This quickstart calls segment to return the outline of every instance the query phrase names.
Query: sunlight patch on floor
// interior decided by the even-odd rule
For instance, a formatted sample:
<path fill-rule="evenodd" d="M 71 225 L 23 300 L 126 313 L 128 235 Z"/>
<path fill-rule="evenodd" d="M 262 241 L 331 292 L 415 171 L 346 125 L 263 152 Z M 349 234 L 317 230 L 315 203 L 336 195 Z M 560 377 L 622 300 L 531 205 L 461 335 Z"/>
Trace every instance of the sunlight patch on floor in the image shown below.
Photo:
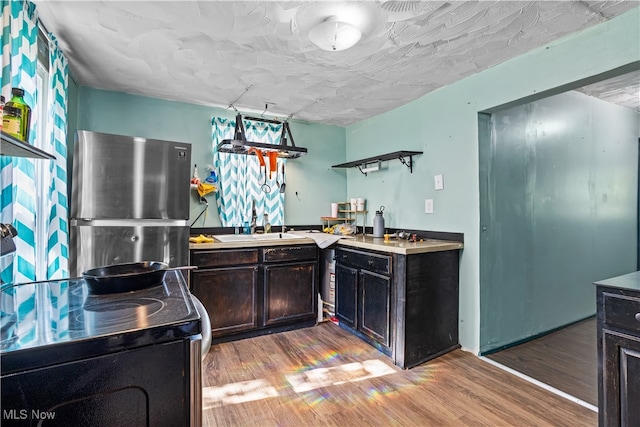
<path fill-rule="evenodd" d="M 227 384 L 217 387 L 212 386 L 203 388 L 203 405 L 204 409 L 227 404 L 235 404 L 275 397 L 279 395 L 275 387 L 271 385 L 264 379 L 253 380 Z"/>
<path fill-rule="evenodd" d="M 341 385 L 347 383 L 361 381 L 368 379 L 396 373 L 397 371 L 380 360 L 373 359 L 368 361 L 350 363 L 330 368 L 316 368 L 285 375 L 294 392 L 303 395 L 318 388 Z M 227 384 L 220 386 L 203 387 L 203 409 L 207 409 L 232 404 L 237 404 L 280 396 L 277 388 L 265 379 L 252 380 Z M 381 396 L 386 394 L 382 391 L 371 391 L 375 395 Z M 319 401 L 325 400 L 320 396 Z"/>
<path fill-rule="evenodd" d="M 332 385 L 338 385 L 350 382 L 362 381 L 371 378 L 378 377 L 395 373 L 395 370 L 387 365 L 383 361 L 373 359 L 361 362 L 356 362 L 329 368 L 318 368 L 291 375 L 286 375 L 287 380 L 291 385 L 296 393 L 301 393 L 322 387 L 326 387 Z"/>

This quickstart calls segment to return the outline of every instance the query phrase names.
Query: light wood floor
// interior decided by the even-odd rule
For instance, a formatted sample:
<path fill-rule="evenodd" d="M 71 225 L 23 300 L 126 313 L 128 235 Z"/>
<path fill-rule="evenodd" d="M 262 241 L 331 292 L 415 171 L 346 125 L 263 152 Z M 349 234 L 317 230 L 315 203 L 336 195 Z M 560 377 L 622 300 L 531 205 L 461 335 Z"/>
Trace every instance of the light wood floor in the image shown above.
<path fill-rule="evenodd" d="M 592 317 L 542 337 L 496 353 L 486 356 L 495 361 L 591 404 L 597 406 L 598 391 L 597 386 L 597 355 L 596 318 Z"/>
<path fill-rule="evenodd" d="M 472 354 L 457 350 L 409 370 L 402 370 L 394 366 L 388 357 L 331 323 L 324 323 L 311 328 L 214 345 L 203 363 L 203 425 L 208 426 L 499 426 L 597 426 L 597 414 L 577 404 L 562 398 L 491 365 Z"/>

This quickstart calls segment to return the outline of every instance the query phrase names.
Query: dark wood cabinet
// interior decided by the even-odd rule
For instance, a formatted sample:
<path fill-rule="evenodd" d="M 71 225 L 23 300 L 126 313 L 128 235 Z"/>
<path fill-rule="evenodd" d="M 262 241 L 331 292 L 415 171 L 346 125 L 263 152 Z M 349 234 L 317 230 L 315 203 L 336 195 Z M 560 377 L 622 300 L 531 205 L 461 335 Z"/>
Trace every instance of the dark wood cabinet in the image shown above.
<path fill-rule="evenodd" d="M 357 313 L 358 287 L 358 270 L 338 263 L 335 265 L 336 283 L 340 283 L 340 287 L 336 291 L 336 316 L 340 322 L 356 329 Z"/>
<path fill-rule="evenodd" d="M 392 358 L 395 364 L 403 368 L 410 368 L 458 347 L 458 277 L 459 251 L 455 250 L 410 254 L 385 253 L 376 251 L 338 247 L 336 251 L 336 313 L 340 326 L 354 333 Z"/>
<path fill-rule="evenodd" d="M 599 426 L 640 426 L 640 374 L 640 306 L 640 290 L 618 289 L 610 287 L 598 286 L 597 291 L 598 346 L 599 394 Z"/>
<path fill-rule="evenodd" d="M 317 261 L 299 263 L 292 263 L 281 265 L 266 265 L 264 269 L 265 274 L 264 287 L 264 325 L 270 325 L 306 319 L 314 319 L 317 315 L 317 293 L 316 289 Z"/>
<path fill-rule="evenodd" d="M 257 313 L 258 283 L 258 265 L 241 267 L 226 267 L 192 272 L 192 293 L 198 297 L 209 313 L 212 331 L 212 337 L 216 337 L 254 329 L 258 327 Z"/>
<path fill-rule="evenodd" d="M 308 320 L 315 321 L 317 317 L 318 271 L 318 253 L 316 245 L 298 245 L 294 246 L 282 246 L 267 248 L 263 248 L 264 278 L 263 295 L 263 325 L 267 326 Z"/>
<path fill-rule="evenodd" d="M 342 251 L 337 251 L 341 261 L 336 264 L 336 280 L 338 284 L 336 295 L 336 315 L 339 321 L 356 330 L 385 347 L 389 347 L 390 327 L 390 287 L 391 281 L 389 277 L 360 268 L 353 268 L 357 266 L 372 266 L 379 260 L 375 255 Z"/>
<path fill-rule="evenodd" d="M 207 250 L 191 250 L 191 264 L 197 266 L 197 270 L 191 272 L 191 289 L 193 294 L 201 300 L 209 313 L 211 321 L 213 341 L 217 342 L 314 325 L 317 319 L 318 269 L 318 254 L 316 245 L 293 245 L 286 246 Z"/>
<path fill-rule="evenodd" d="M 362 332 L 386 347 L 389 347 L 390 331 L 390 309 L 391 281 L 390 277 L 381 275 L 364 270 L 361 270 L 359 280 L 359 286 L 361 294 L 360 299 L 361 303 L 360 308 L 359 327 Z"/>

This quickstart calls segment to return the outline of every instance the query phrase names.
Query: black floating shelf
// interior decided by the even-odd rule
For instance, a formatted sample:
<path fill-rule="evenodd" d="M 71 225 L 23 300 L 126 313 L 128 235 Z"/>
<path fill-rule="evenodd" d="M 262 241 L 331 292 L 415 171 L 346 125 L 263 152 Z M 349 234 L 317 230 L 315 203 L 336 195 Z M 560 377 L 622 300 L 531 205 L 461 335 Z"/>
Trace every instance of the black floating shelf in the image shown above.
<path fill-rule="evenodd" d="M 55 156 L 52 155 L 10 135 L 2 131 L 1 134 L 1 138 L 0 155 L 14 157 L 23 157 L 43 159 L 55 159 Z"/>
<path fill-rule="evenodd" d="M 398 151 L 394 152 L 362 159 L 332 166 L 334 168 L 346 168 L 357 167 L 362 173 L 362 166 L 381 161 L 398 160 L 409 168 L 411 173 L 413 164 L 412 157 L 415 155 L 419 155 L 423 153 L 422 151 Z"/>

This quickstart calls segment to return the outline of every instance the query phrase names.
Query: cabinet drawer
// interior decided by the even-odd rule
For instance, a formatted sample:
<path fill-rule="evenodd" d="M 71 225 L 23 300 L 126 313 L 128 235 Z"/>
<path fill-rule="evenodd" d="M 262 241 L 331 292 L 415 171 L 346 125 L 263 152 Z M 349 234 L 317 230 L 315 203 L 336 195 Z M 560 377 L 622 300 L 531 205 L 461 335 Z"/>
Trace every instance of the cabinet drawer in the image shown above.
<path fill-rule="evenodd" d="M 191 264 L 201 268 L 227 266 L 234 266 L 252 264 L 256 264 L 259 262 L 258 249 L 242 249 L 240 250 L 230 250 L 202 251 L 192 252 L 191 259 Z"/>
<path fill-rule="evenodd" d="M 603 292 L 604 318 L 604 325 L 611 326 L 633 332 L 640 333 L 640 298 L 628 296 L 624 296 Z"/>
<path fill-rule="evenodd" d="M 315 245 L 307 245 L 303 246 L 284 246 L 269 248 L 264 248 L 264 263 L 271 262 L 296 261 L 311 260 L 315 260 L 317 256 L 317 249 Z"/>
<path fill-rule="evenodd" d="M 336 249 L 336 261 L 344 265 L 347 265 L 356 268 L 370 271 L 385 275 L 391 275 L 391 258 L 388 256 L 370 253 L 354 251 L 346 249 Z"/>

